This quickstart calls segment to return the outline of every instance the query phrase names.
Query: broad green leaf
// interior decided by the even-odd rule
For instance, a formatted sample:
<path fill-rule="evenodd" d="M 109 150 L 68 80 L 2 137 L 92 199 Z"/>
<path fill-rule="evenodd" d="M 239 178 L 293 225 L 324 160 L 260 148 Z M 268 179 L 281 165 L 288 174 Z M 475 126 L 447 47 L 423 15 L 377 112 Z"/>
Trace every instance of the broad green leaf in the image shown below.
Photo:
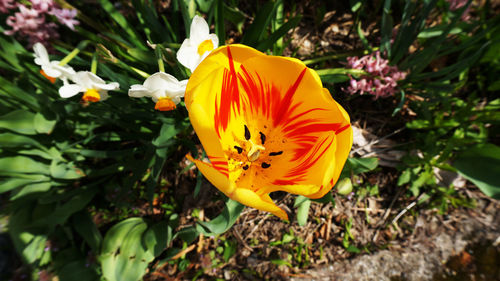
<path fill-rule="evenodd" d="M 43 146 L 37 141 L 33 138 L 26 136 L 16 134 L 12 133 L 1 133 L 0 136 L 0 147 L 15 147 L 30 146 L 34 146 L 39 148 L 43 148 Z"/>
<path fill-rule="evenodd" d="M 52 186 L 51 182 L 41 182 L 37 183 L 31 183 L 24 186 L 19 189 L 16 189 L 12 191 L 10 199 L 12 201 L 17 200 L 21 198 L 29 195 L 34 194 L 44 193 L 48 191 Z"/>
<path fill-rule="evenodd" d="M 46 175 L 50 173 L 49 166 L 44 164 L 40 162 L 35 161 L 29 157 L 19 156 L 15 156 L 13 157 L 6 157 L 0 158 L 0 175 L 5 173 L 38 174 L 46 174 Z"/>
<path fill-rule="evenodd" d="M 349 176 L 367 172 L 374 170 L 378 165 L 378 159 L 376 158 L 348 158 L 345 164 L 341 174 L 341 177 L 349 177 Z"/>
<path fill-rule="evenodd" d="M 500 169 L 500 147 L 493 144 L 486 144 L 486 145 L 475 147 L 460 153 L 453 163 L 453 165 L 461 175 L 476 185 L 482 192 L 491 197 L 496 199 L 500 199 L 500 179 L 499 175 Z"/>
<path fill-rule="evenodd" d="M 103 275 L 108 281 L 139 281 L 145 273 L 149 262 L 155 257 L 152 254 L 145 251 L 142 242 L 142 237 L 147 228 L 147 225 L 142 218 L 129 218 L 113 226 L 106 234 L 104 239 L 101 253 L 99 257 Z"/>
<path fill-rule="evenodd" d="M 57 121 L 55 120 L 48 120 L 40 113 L 36 113 L 34 117 L 34 127 L 37 133 L 42 134 L 50 134 L 55 126 Z"/>
<path fill-rule="evenodd" d="M 103 239 L 101 234 L 98 229 L 96 225 L 92 220 L 88 212 L 84 210 L 73 215 L 71 220 L 76 230 L 89 246 L 90 246 L 94 253 L 98 253 Z"/>
<path fill-rule="evenodd" d="M 23 258 L 29 263 L 27 264 L 32 264 L 36 261 L 42 258 L 43 253 L 44 255 L 47 239 L 48 238 L 42 235 L 38 235 L 40 236 L 34 236 L 32 240 L 29 243 L 24 249 L 22 253 Z"/>
<path fill-rule="evenodd" d="M 174 238 L 178 237 L 183 241 L 186 243 L 191 243 L 198 237 L 199 233 L 195 227 L 189 226 L 191 227 L 186 227 L 181 229 L 175 233 Z"/>
<path fill-rule="evenodd" d="M 32 222 L 31 226 L 48 226 L 63 225 L 68 219 L 71 215 L 85 208 L 89 202 L 94 196 L 97 192 L 97 188 L 89 189 L 91 188 L 83 188 L 82 186 L 81 192 L 74 195 L 70 199 L 63 203 L 58 202 L 56 207 L 54 204 L 38 204 L 39 207 L 43 208 L 48 206 L 49 212 L 45 214 L 40 216 Z"/>
<path fill-rule="evenodd" d="M 76 179 L 80 178 L 84 176 L 84 173 L 80 170 L 75 167 L 70 163 L 66 163 L 54 161 L 53 160 L 50 166 L 50 173 L 53 178 L 62 179 Z"/>
<path fill-rule="evenodd" d="M 31 184 L 43 182 L 49 182 L 50 178 L 46 176 L 34 174 L 35 175 L 23 175 L 23 178 L 14 178 L 0 179 L 0 193 L 2 193 L 21 187 Z"/>
<path fill-rule="evenodd" d="M 224 233 L 233 225 L 239 216 L 244 207 L 245 206 L 236 201 L 228 199 L 226 206 L 222 212 L 222 214 L 218 216 L 214 219 L 208 222 L 197 221 L 196 230 L 201 233 L 207 236 L 211 236 Z"/>
<path fill-rule="evenodd" d="M 22 110 L 15 110 L 0 117 L 0 128 L 7 129 L 19 133 L 29 135 L 33 135 L 37 133 L 34 126 L 34 119 L 35 115 L 34 113 Z"/>
<path fill-rule="evenodd" d="M 154 257 L 158 256 L 165 250 L 172 239 L 172 229 L 167 221 L 162 221 L 149 228 L 144 235 L 143 241 L 148 251 L 152 253 Z"/>

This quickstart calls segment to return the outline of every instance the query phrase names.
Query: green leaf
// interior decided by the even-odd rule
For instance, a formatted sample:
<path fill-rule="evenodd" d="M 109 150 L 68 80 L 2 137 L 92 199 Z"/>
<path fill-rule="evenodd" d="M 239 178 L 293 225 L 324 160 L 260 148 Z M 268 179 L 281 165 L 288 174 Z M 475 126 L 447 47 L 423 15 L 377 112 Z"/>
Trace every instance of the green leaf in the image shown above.
<path fill-rule="evenodd" d="M 43 174 L 47 175 L 50 173 L 48 165 L 46 165 L 40 162 L 35 161 L 29 157 L 19 156 L 13 157 L 6 157 L 0 158 L 0 175 L 4 173 L 10 173 L 33 174 Z"/>
<path fill-rule="evenodd" d="M 225 43 L 225 37 L 226 33 L 225 31 L 224 14 L 225 16 L 224 9 L 224 5 L 223 0 L 215 0 L 215 32 L 219 40 L 219 45 L 224 45 Z"/>
<path fill-rule="evenodd" d="M 234 200 L 228 199 L 226 206 L 222 212 L 222 214 L 218 216 L 214 219 L 209 222 L 198 221 L 196 226 L 196 230 L 201 233 L 207 236 L 212 236 L 224 233 L 233 225 L 239 216 L 241 212 L 245 206 L 241 204 Z"/>
<path fill-rule="evenodd" d="M 84 176 L 83 172 L 74 167 L 71 163 L 65 163 L 54 161 L 52 161 L 50 168 L 50 173 L 53 178 L 62 179 L 76 179 L 80 178 Z"/>
<path fill-rule="evenodd" d="M 136 46 L 145 50 L 147 49 L 144 43 L 136 33 L 133 27 L 129 23 L 125 17 L 114 7 L 113 3 L 108 0 L 99 0 L 101 6 L 111 17 L 127 34 L 131 42 L 133 42 Z"/>
<path fill-rule="evenodd" d="M 48 213 L 39 215 L 41 216 L 32 222 L 31 226 L 48 226 L 63 225 L 68 219 L 71 215 L 81 210 L 86 207 L 89 202 L 94 196 L 97 192 L 97 188 L 90 189 L 86 187 L 82 187 L 81 190 L 64 203 L 59 203 L 56 205 L 52 203 L 48 204 L 38 204 L 37 206 L 41 208 L 46 208 L 50 209 Z"/>
<path fill-rule="evenodd" d="M 0 179 L 0 193 L 3 193 L 17 188 L 27 186 L 25 185 L 44 182 L 49 182 L 50 178 L 46 176 L 42 175 L 38 175 L 34 174 L 36 175 L 21 175 L 24 177 L 20 178 L 14 178 Z"/>
<path fill-rule="evenodd" d="M 73 215 L 71 220 L 75 229 L 78 233 L 85 241 L 90 247 L 94 253 L 98 253 L 103 239 L 101 234 L 87 211 L 82 211 Z"/>
<path fill-rule="evenodd" d="M 346 249 L 347 252 L 354 253 L 360 253 L 361 251 L 361 250 L 353 245 L 349 245 Z"/>
<path fill-rule="evenodd" d="M 260 8 L 259 9 L 257 15 L 252 23 L 247 29 L 242 38 L 241 43 L 252 47 L 256 47 L 258 43 L 264 34 L 271 21 L 279 1 L 273 2 L 274 1 L 269 1 Z"/>
<path fill-rule="evenodd" d="M 68 281 L 95 281 L 99 280 L 99 277 L 93 269 L 89 267 L 86 260 L 76 260 L 78 261 L 66 262 L 65 265 L 61 269 L 57 271 L 57 275 L 59 280 Z"/>
<path fill-rule="evenodd" d="M 460 153 L 454 162 L 453 165 L 461 175 L 473 183 L 485 194 L 496 199 L 500 199 L 500 179 L 499 175 L 500 167 L 500 147 L 493 144 L 487 144 L 485 145 L 472 148 Z"/>
<path fill-rule="evenodd" d="M 37 133 L 42 134 L 50 134 L 52 131 L 57 121 L 55 120 L 48 120 L 40 113 L 36 113 L 34 117 L 34 127 Z"/>
<path fill-rule="evenodd" d="M 380 53 L 384 53 L 385 50 L 390 58 L 391 56 L 391 43 L 393 23 L 393 20 L 390 14 L 391 4 L 391 0 L 385 0 L 384 3 L 383 7 L 383 11 L 381 23 L 381 34 Z"/>
<path fill-rule="evenodd" d="M 276 42 L 281 38 L 288 33 L 289 30 L 295 28 L 301 20 L 301 16 L 297 16 L 289 20 L 280 27 L 274 32 L 266 39 L 262 41 L 258 44 L 256 49 L 260 50 L 261 51 L 265 51 L 271 48 L 275 42 Z"/>
<path fill-rule="evenodd" d="M 16 134 L 12 133 L 4 133 L 0 134 L 0 147 L 4 148 L 7 147 L 15 147 L 30 146 L 34 146 L 39 148 L 43 148 L 43 147 L 39 142 L 34 139 L 30 137 Z"/>
<path fill-rule="evenodd" d="M 298 204 L 297 215 L 297 219 L 299 226 L 304 226 L 307 222 L 311 201 L 310 199 L 306 198 L 306 200 L 302 201 L 299 206 Z"/>
<path fill-rule="evenodd" d="M 152 253 L 156 257 L 158 256 L 165 250 L 172 239 L 172 231 L 173 231 L 171 227 L 167 221 L 162 221 L 149 228 L 145 234 L 143 239 L 148 251 Z"/>
<path fill-rule="evenodd" d="M 33 135 L 37 133 L 34 126 L 34 119 L 35 115 L 34 113 L 22 110 L 15 110 L 4 115 L 0 117 L 0 128 L 7 129 L 19 133 L 29 135 Z"/>
<path fill-rule="evenodd" d="M 341 174 L 341 177 L 348 177 L 352 174 L 354 175 L 371 171 L 375 169 L 378 165 L 378 159 L 376 158 L 348 158 L 344 167 Z"/>
<path fill-rule="evenodd" d="M 42 235 L 37 235 L 39 236 L 34 236 L 31 240 L 23 250 L 21 255 L 27 260 L 28 264 L 32 264 L 43 256 L 45 247 L 46 247 L 47 238 L 46 237 Z"/>
<path fill-rule="evenodd" d="M 142 218 L 129 218 L 113 226 L 106 234 L 104 239 L 101 253 L 99 257 L 103 275 L 108 281 L 139 281 L 145 273 L 148 265 L 154 258 L 153 252 L 148 252 L 143 245 L 143 235 L 148 227 Z"/>

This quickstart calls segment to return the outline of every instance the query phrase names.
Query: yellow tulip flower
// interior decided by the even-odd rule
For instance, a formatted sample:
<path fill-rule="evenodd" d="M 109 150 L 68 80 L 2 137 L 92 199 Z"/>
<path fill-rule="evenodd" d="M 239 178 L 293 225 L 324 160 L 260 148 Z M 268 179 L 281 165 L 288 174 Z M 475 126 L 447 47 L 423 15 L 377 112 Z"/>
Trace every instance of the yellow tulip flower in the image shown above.
<path fill-rule="evenodd" d="M 348 114 L 331 96 L 328 90 L 323 87 L 320 79 L 316 72 L 308 68 L 299 60 L 287 57 L 269 56 L 244 45 L 231 45 L 217 48 L 196 68 L 188 82 L 185 95 L 185 103 L 193 126 L 207 154 L 209 161 L 195 160 L 188 156 L 211 183 L 230 198 L 250 207 L 269 212 L 283 219 L 288 219 L 287 213 L 273 203 L 269 195 L 270 192 L 283 191 L 312 198 L 320 198 L 330 191 L 338 179 L 352 145 L 352 130 Z"/>

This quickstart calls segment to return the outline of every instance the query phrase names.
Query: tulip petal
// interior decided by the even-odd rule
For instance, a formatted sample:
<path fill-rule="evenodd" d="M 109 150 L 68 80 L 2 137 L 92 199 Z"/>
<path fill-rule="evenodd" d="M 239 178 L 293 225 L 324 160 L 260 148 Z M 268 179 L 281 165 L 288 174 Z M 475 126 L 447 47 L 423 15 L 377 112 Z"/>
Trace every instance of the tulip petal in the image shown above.
<path fill-rule="evenodd" d="M 255 208 L 260 210 L 269 212 L 279 217 L 284 220 L 288 220 L 288 214 L 280 208 L 275 205 L 267 193 L 260 196 L 256 193 L 248 189 L 239 188 L 235 188 L 234 192 L 228 197 L 239 202 L 247 206 Z"/>
<path fill-rule="evenodd" d="M 195 163 L 197 167 L 202 173 L 209 181 L 211 183 L 215 186 L 217 186 L 219 190 L 226 194 L 231 194 L 234 190 L 229 181 L 227 176 L 223 174 L 212 165 L 213 164 L 203 162 L 203 161 L 193 159 L 190 155 L 187 155 L 187 158 L 191 161 Z"/>

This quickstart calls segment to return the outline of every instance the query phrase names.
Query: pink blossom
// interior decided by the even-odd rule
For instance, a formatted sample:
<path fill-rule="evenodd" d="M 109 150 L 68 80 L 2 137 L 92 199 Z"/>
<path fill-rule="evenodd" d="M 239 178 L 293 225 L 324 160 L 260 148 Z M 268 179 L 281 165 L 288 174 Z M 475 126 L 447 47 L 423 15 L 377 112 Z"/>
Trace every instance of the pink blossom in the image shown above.
<path fill-rule="evenodd" d="M 74 19 L 75 18 L 77 14 L 77 10 L 73 9 L 62 9 L 54 8 L 51 10 L 51 14 L 55 16 L 59 21 L 61 23 L 65 25 L 72 30 L 74 30 L 74 25 L 78 25 L 79 23 L 80 22 Z"/>
<path fill-rule="evenodd" d="M 59 37 L 58 36 L 56 23 L 46 23 L 44 14 L 39 12 L 38 10 L 28 8 L 23 5 L 18 5 L 19 11 L 12 16 L 8 16 L 6 23 L 13 29 L 5 31 L 5 34 L 10 35 L 16 34 L 17 36 L 27 38 L 30 48 L 34 43 L 39 42 L 46 44 L 50 39 Z"/>
<path fill-rule="evenodd" d="M 368 93 L 374 95 L 375 98 L 392 96 L 396 91 L 397 85 L 397 81 L 402 80 L 406 77 L 407 73 L 399 70 L 396 66 L 390 66 L 388 60 L 381 58 L 379 50 L 371 54 L 360 58 L 356 57 L 347 57 L 347 65 L 349 68 L 362 70 L 368 73 L 364 75 L 358 80 L 356 80 L 351 76 L 350 84 L 345 91 L 351 94 L 360 93 L 358 94 Z"/>
<path fill-rule="evenodd" d="M 9 13 L 9 10 L 14 8 L 16 7 L 15 3 L 11 3 L 15 0 L 0 0 L 0 13 L 7 14 L 5 13 Z"/>
<path fill-rule="evenodd" d="M 36 10 L 41 13 L 46 13 L 53 9 L 55 6 L 55 2 L 54 4 L 53 0 L 31 0 L 32 5 L 32 9 Z"/>

